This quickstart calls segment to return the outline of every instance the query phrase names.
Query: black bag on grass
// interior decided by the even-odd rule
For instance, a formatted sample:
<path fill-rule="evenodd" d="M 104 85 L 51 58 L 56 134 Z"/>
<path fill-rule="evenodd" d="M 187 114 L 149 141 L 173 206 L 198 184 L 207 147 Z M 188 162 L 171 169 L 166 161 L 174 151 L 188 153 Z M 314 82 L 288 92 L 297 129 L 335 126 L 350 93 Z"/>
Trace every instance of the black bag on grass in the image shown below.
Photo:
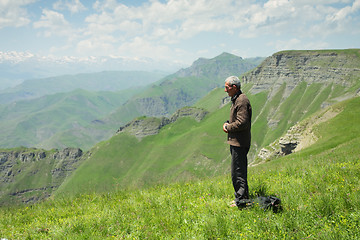
<path fill-rule="evenodd" d="M 271 210 L 276 213 L 282 209 L 281 206 L 281 201 L 279 198 L 272 196 L 263 197 L 265 196 L 260 196 L 254 199 L 241 199 L 238 204 L 238 208 L 241 209 L 245 208 L 250 207 L 258 206 L 265 211 L 267 210 Z"/>
<path fill-rule="evenodd" d="M 256 205 L 256 204 L 260 206 L 260 208 L 264 209 L 264 211 L 268 210 L 272 210 L 273 212 L 277 212 L 281 210 L 281 200 L 278 198 L 273 196 L 263 197 L 265 196 L 260 196 L 258 197 L 252 201 L 252 205 Z"/>

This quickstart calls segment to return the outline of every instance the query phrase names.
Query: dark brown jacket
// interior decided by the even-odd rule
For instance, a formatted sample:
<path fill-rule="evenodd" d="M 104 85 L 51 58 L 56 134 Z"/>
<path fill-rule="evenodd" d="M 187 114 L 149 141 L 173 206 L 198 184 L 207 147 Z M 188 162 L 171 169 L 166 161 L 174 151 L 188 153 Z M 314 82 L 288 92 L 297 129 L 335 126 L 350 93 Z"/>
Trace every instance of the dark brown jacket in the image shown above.
<path fill-rule="evenodd" d="M 251 125 L 252 109 L 249 100 L 246 95 L 239 91 L 236 95 L 232 97 L 232 103 L 230 111 L 229 125 L 227 125 L 228 135 L 228 144 L 235 146 L 241 147 L 245 147 L 250 148 L 251 138 Z"/>

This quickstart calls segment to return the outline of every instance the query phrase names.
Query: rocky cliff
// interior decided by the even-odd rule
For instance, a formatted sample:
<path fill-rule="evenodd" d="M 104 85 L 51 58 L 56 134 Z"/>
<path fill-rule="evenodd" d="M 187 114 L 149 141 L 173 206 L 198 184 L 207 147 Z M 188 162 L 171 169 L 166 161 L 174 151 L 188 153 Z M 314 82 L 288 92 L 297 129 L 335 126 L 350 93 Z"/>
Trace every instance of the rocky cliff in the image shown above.
<path fill-rule="evenodd" d="M 45 151 L 40 149 L 30 148 L 17 148 L 19 149 L 0 150 L 0 205 L 7 203 L 23 203 L 34 202 L 49 197 L 53 191 L 59 187 L 68 175 L 74 171 L 80 165 L 83 154 L 82 150 L 77 148 L 68 148 L 60 150 Z"/>
<path fill-rule="evenodd" d="M 283 97 L 285 98 L 289 96 L 294 88 L 299 84 L 304 81 L 309 85 L 316 83 L 321 83 L 325 88 L 328 84 L 335 83 L 345 87 L 351 87 L 357 79 L 360 74 L 360 49 L 335 51 L 328 50 L 320 51 L 289 51 L 279 52 L 264 60 L 262 64 L 252 71 L 243 76 L 243 83 L 252 83 L 251 93 L 254 94 L 264 91 L 271 90 L 270 99 L 275 95 L 284 82 L 286 87 Z"/>
<path fill-rule="evenodd" d="M 193 107 L 185 107 L 178 110 L 169 118 L 163 117 L 159 118 L 153 117 L 141 117 L 134 120 L 119 129 L 116 133 L 126 132 L 137 137 L 139 139 L 150 135 L 154 135 L 159 133 L 160 129 L 166 125 L 174 122 L 178 119 L 182 117 L 189 117 L 194 119 L 197 121 L 201 121 L 205 117 L 208 112 L 205 110 Z"/>
<path fill-rule="evenodd" d="M 314 113 L 337 102 L 359 95 L 360 89 L 360 49 L 349 49 L 347 50 L 292 51 L 287 51 L 279 52 L 267 58 L 256 68 L 242 76 L 242 80 L 248 88 L 246 92 L 257 100 L 254 104 L 254 109 L 255 115 L 253 121 L 253 140 L 252 149 L 250 153 L 251 158 L 255 159 L 258 153 L 263 156 L 272 155 L 275 151 L 264 148 L 282 136 L 282 147 L 277 149 L 278 154 L 284 154 L 292 152 L 297 146 L 297 140 L 294 135 L 289 136 L 282 135 L 300 121 L 310 116 Z"/>
<path fill-rule="evenodd" d="M 291 127 L 285 134 L 275 141 L 268 146 L 261 149 L 258 154 L 256 159 L 252 163 L 251 165 L 256 165 L 262 162 L 268 161 L 278 157 L 294 153 L 299 151 L 313 144 L 318 140 L 319 136 L 316 135 L 314 129 L 321 123 L 329 120 L 337 116 L 343 110 L 340 108 L 334 108 L 330 106 L 308 118 Z"/>

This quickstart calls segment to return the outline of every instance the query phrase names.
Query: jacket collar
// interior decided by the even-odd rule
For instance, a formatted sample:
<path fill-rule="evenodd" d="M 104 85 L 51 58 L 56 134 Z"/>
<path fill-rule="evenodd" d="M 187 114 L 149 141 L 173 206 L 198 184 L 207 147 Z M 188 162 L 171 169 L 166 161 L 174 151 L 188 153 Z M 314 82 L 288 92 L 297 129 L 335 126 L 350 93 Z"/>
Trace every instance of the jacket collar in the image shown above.
<path fill-rule="evenodd" d="M 237 98 L 241 93 L 242 95 L 242 91 L 240 89 L 232 98 L 231 96 L 231 101 L 234 103 Z"/>

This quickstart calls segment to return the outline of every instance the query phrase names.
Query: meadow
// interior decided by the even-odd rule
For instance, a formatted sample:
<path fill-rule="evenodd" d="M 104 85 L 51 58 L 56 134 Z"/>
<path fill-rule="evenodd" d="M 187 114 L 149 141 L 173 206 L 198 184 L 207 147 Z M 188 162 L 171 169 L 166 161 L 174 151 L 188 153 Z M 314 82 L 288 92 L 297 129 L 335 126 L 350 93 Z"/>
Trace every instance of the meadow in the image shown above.
<path fill-rule="evenodd" d="M 0 237 L 8 239 L 205 239 L 355 239 L 360 237 L 358 227 L 360 223 L 359 164 L 360 149 L 352 147 L 360 143 L 360 138 L 322 153 L 305 157 L 300 154 L 283 158 L 249 169 L 249 183 L 252 197 L 259 195 L 277 195 L 282 201 L 282 211 L 277 213 L 255 206 L 240 210 L 228 207 L 232 197 L 230 175 L 200 181 L 152 187 L 148 189 L 129 191 L 120 191 L 101 195 L 95 194 L 79 195 L 72 198 L 61 198 L 34 205 L 1 209 Z"/>
<path fill-rule="evenodd" d="M 314 131 L 320 137 L 316 144 L 299 152 L 249 168 L 249 184 L 251 197 L 272 195 L 282 199 L 282 210 L 276 213 L 270 210 L 265 211 L 258 206 L 249 207 L 241 210 L 229 207 L 233 193 L 229 174 L 205 179 L 180 183 L 165 184 L 147 188 L 117 191 L 100 194 L 79 194 L 73 197 L 61 196 L 33 205 L 6 207 L 0 208 L 0 238 L 11 239 L 360 239 L 358 228 L 360 224 L 360 147 L 360 128 L 356 123 L 360 115 L 360 97 L 336 105 L 342 112 L 332 119 L 317 126 Z"/>

